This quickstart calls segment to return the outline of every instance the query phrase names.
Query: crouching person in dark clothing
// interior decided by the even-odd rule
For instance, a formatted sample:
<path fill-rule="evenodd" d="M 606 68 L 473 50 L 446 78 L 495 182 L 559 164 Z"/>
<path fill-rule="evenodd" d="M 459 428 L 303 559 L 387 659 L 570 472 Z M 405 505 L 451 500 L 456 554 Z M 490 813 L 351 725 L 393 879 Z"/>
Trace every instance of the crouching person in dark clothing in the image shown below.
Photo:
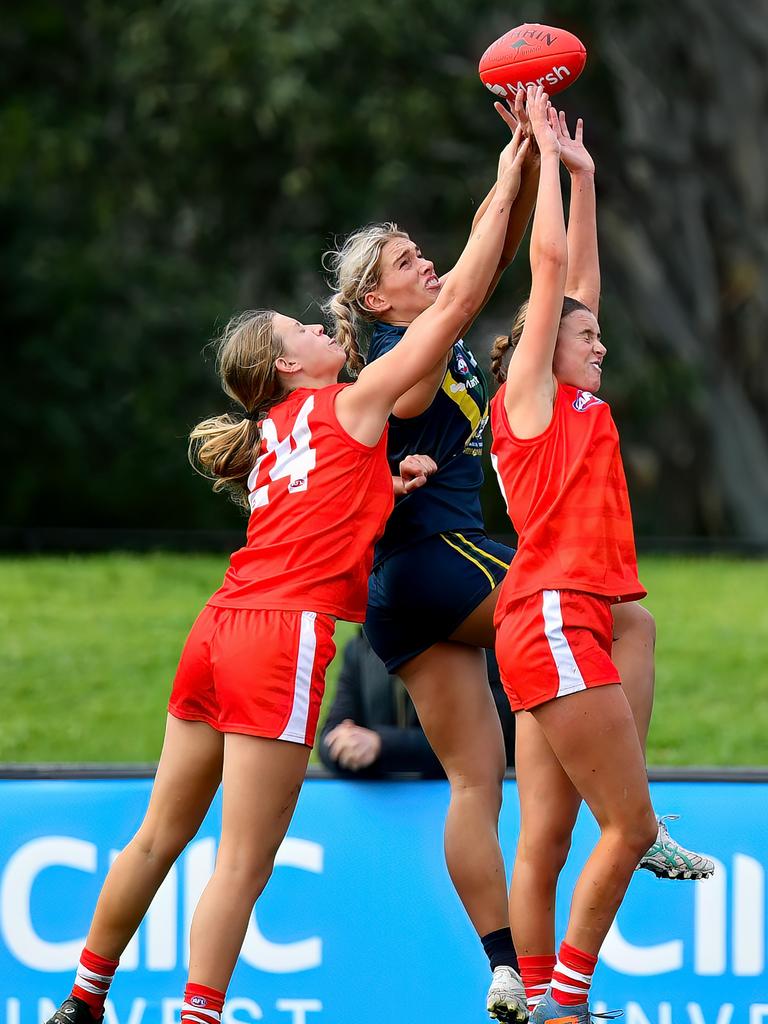
<path fill-rule="evenodd" d="M 334 773 L 350 777 L 373 778 L 395 772 L 416 772 L 428 777 L 443 777 L 444 773 L 424 734 L 412 703 L 399 677 L 388 673 L 384 665 L 371 648 L 361 632 L 352 638 L 345 647 L 336 693 L 321 734 L 318 753 L 326 768 Z M 498 670 L 493 653 L 488 651 L 488 676 L 502 724 L 508 766 L 514 764 L 514 719 L 500 683 Z"/>

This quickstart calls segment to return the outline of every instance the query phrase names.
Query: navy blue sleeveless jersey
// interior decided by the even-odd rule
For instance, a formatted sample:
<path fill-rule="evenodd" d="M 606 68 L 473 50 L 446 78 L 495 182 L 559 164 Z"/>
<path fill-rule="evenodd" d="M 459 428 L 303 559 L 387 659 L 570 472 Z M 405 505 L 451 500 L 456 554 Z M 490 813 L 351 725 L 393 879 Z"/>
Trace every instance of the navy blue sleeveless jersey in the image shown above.
<path fill-rule="evenodd" d="M 484 429 L 488 421 L 488 387 L 483 374 L 472 353 L 459 341 L 454 344 L 442 384 L 429 408 L 414 418 L 402 419 L 392 415 L 389 422 L 388 459 L 393 475 L 398 475 L 400 461 L 410 454 L 428 454 L 437 464 L 438 470 L 423 487 L 397 500 L 382 537 L 376 546 L 374 562 L 378 564 L 395 552 L 420 540 L 447 531 L 484 529 L 480 500 L 480 490 L 483 480 L 481 461 Z M 377 322 L 373 331 L 368 358 L 371 362 L 397 345 L 407 328 Z"/>

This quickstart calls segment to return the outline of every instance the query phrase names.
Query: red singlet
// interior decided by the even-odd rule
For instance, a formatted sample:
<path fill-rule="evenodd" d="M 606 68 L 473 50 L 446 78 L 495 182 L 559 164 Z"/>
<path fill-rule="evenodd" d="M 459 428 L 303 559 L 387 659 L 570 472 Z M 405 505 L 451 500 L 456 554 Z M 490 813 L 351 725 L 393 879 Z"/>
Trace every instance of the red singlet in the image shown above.
<path fill-rule="evenodd" d="M 387 430 L 375 447 L 368 447 L 347 434 L 333 410 L 336 397 L 345 384 L 316 389 L 296 389 L 260 422 L 263 448 L 248 481 L 251 511 L 246 546 L 234 552 L 222 586 L 208 602 L 211 606 L 228 608 L 277 609 L 320 612 L 354 622 L 364 622 L 374 542 L 381 534 L 394 503 L 392 476 L 386 458 Z"/>
<path fill-rule="evenodd" d="M 514 528 L 519 538 L 518 549 L 503 585 L 495 616 L 497 626 L 503 619 L 510 601 L 544 590 L 574 590 L 607 597 L 610 601 L 639 599 L 647 595 L 638 578 L 631 512 L 619 447 L 619 437 L 606 402 L 573 386 L 558 384 L 552 419 L 546 430 L 536 437 L 521 440 L 512 433 L 504 405 L 505 385 L 500 388 L 491 403 L 492 459 Z"/>

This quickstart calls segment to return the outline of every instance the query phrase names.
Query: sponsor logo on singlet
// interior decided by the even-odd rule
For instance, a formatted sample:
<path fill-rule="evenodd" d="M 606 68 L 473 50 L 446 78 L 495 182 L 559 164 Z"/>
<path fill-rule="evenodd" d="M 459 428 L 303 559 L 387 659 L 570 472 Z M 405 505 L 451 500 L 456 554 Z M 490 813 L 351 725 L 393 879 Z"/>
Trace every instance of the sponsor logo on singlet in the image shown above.
<path fill-rule="evenodd" d="M 473 376 L 466 381 L 455 382 L 450 385 L 450 391 L 454 394 L 467 391 L 477 387 L 479 383 L 479 379 L 477 376 Z"/>
<path fill-rule="evenodd" d="M 587 409 L 595 405 L 604 404 L 602 400 L 590 393 L 579 389 L 576 397 L 573 403 L 573 408 L 578 412 L 583 412 Z"/>

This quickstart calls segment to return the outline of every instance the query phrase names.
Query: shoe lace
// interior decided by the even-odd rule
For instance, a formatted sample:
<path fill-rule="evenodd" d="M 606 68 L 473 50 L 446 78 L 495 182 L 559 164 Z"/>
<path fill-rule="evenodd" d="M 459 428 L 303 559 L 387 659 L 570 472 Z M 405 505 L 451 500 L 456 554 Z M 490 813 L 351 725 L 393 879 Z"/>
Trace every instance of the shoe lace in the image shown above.
<path fill-rule="evenodd" d="M 668 814 L 660 817 L 657 820 L 660 827 L 663 827 L 665 832 L 667 831 L 665 822 L 670 821 L 675 821 L 680 819 L 680 814 Z"/>
<path fill-rule="evenodd" d="M 590 1017 L 609 1020 L 613 1020 L 623 1016 L 625 1011 L 622 1009 L 616 1009 L 602 1012 L 590 1012 Z"/>

